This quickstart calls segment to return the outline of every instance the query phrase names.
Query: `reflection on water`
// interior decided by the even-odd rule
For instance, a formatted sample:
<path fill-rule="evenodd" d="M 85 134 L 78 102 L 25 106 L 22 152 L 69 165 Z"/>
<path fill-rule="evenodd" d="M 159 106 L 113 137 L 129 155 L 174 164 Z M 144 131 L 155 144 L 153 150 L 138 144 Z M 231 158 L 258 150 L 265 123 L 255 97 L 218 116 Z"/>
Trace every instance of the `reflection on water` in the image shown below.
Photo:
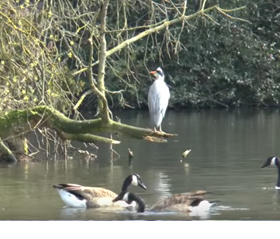
<path fill-rule="evenodd" d="M 121 156 L 111 161 L 109 146 L 102 144 L 98 145 L 99 150 L 93 149 L 98 157 L 93 160 L 86 160 L 85 155 L 74 153 L 69 160 L 53 160 L 34 163 L 21 163 L 13 165 L 0 165 L 0 202 L 0 220 L 148 220 L 280 220 L 280 190 L 275 190 L 277 170 L 260 168 L 267 157 L 271 155 L 280 155 L 280 149 L 278 143 L 278 137 L 280 130 L 279 112 L 262 110 L 238 110 L 234 111 L 218 110 L 201 110 L 203 111 L 168 112 L 163 122 L 163 128 L 168 132 L 177 133 L 178 137 L 170 138 L 166 144 L 158 144 L 132 139 L 118 138 L 123 143 L 113 147 Z M 146 212 L 142 214 L 105 209 L 85 209 L 65 208 L 57 192 L 51 186 L 58 183 L 74 183 L 89 186 L 104 187 L 119 193 L 124 178 L 129 174 L 134 172 L 139 173 L 147 187 L 146 191 L 136 187 L 129 187 L 131 191 L 142 197 L 148 208 L 158 201 L 172 194 L 200 189 L 213 192 L 205 197 L 210 200 L 219 200 L 220 202 L 208 212 L 203 214 L 161 213 Z M 148 112 L 132 112 L 118 112 L 122 122 L 144 127 L 148 126 Z M 127 152 L 128 147 L 134 152 L 133 162 L 129 166 Z M 191 149 L 190 154 L 181 162 L 181 154 L 186 149 Z M 79 145 L 82 150 L 84 145 Z"/>

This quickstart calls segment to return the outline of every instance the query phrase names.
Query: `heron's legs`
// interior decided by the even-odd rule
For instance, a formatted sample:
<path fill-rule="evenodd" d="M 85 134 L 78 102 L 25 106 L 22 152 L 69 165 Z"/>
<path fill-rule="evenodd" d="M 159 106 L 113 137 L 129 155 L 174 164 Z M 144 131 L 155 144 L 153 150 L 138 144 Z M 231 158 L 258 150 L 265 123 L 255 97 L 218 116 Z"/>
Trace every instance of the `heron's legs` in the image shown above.
<path fill-rule="evenodd" d="M 161 132 L 162 133 L 163 132 L 161 126 L 161 124 L 159 127 L 155 127 L 157 126 L 153 127 L 153 131 L 156 132 Z"/>

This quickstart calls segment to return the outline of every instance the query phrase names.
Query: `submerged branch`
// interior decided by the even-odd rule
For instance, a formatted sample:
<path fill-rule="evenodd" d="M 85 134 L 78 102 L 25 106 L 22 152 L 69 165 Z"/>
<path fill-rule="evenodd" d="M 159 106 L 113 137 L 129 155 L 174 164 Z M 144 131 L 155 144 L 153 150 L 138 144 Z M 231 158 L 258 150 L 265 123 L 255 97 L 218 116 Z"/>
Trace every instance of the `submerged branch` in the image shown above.
<path fill-rule="evenodd" d="M 12 152 L 4 143 L 0 137 L 0 152 L 2 153 L 1 158 L 5 158 L 5 160 L 9 163 L 16 163 L 17 161 L 16 157 L 15 156 Z"/>

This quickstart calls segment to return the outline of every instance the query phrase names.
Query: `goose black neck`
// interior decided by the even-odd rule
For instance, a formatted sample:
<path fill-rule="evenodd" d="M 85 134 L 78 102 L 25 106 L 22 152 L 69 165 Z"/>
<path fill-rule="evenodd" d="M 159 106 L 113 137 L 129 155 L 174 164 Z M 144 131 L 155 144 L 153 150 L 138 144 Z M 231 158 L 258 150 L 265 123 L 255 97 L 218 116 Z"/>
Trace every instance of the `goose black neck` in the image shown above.
<path fill-rule="evenodd" d="M 128 177 L 124 180 L 121 191 L 124 192 L 122 191 L 127 191 L 127 190 L 131 183 L 131 181 L 130 177 Z"/>
<path fill-rule="evenodd" d="M 137 213 L 138 212 L 144 212 L 145 210 L 145 205 L 142 199 L 138 196 L 133 193 L 131 193 L 131 200 L 136 202 L 138 205 Z"/>
<path fill-rule="evenodd" d="M 280 188 L 280 165 L 277 165 L 278 171 L 278 176 L 277 185 L 276 186 Z"/>

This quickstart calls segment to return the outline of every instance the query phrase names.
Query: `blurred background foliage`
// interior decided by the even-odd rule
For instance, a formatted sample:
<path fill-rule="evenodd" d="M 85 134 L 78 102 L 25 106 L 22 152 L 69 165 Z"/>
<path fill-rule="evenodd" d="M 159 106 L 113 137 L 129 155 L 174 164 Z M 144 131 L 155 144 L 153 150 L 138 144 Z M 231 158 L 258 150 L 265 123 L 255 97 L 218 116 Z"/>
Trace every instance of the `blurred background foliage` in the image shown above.
<path fill-rule="evenodd" d="M 174 25 L 165 30 L 151 35 L 130 45 L 107 58 L 106 76 L 105 81 L 107 90 L 106 94 L 110 108 L 147 108 L 147 93 L 152 81 L 149 71 L 161 66 L 165 73 L 167 82 L 171 91 L 170 107 L 183 108 L 261 106 L 279 106 L 280 94 L 279 88 L 280 78 L 280 2 L 276 0 L 231 0 L 227 1 L 207 0 L 206 8 L 217 4 L 224 9 L 246 6 L 245 9 L 231 13 L 232 16 L 249 20 L 251 24 L 229 18 L 217 11 L 210 11 L 207 16 L 201 16 L 186 22 Z M 34 106 L 40 104 L 50 105 L 69 115 L 81 94 L 90 88 L 86 70 L 76 73 L 88 66 L 89 44 L 88 38 L 93 30 L 94 60 L 98 60 L 100 18 L 99 14 L 102 1 L 82 0 L 2 0 L 0 4 L 0 26 L 1 30 L 0 61 L 0 109 L 3 113 L 7 110 Z M 108 49 L 115 47 L 120 43 L 136 35 L 161 21 L 174 19 L 180 15 L 176 9 L 182 10 L 182 1 L 156 0 L 116 0 L 109 3 L 106 41 Z M 96 96 L 92 94 L 85 99 L 80 110 L 95 111 L 97 106 Z M 188 0 L 186 15 L 192 14 L 200 9 L 201 0 Z M 93 68 L 95 79 L 97 75 L 97 64 Z"/>

